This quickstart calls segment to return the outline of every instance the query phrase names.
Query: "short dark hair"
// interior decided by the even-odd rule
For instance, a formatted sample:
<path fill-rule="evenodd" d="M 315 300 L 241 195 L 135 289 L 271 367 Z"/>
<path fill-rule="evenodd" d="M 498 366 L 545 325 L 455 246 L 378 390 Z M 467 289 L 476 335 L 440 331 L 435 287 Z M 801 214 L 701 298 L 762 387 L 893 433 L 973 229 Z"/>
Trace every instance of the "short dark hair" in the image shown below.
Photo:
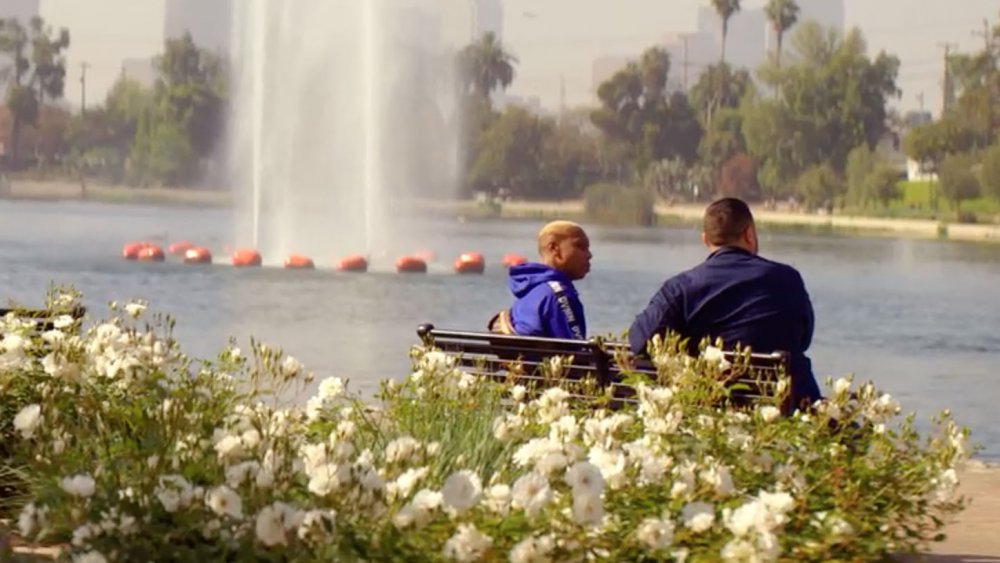
<path fill-rule="evenodd" d="M 715 246 L 723 246 L 737 243 L 748 228 L 753 225 L 753 216 L 747 204 L 743 201 L 737 198 L 726 197 L 715 201 L 709 205 L 705 212 L 703 227 L 707 242 Z"/>

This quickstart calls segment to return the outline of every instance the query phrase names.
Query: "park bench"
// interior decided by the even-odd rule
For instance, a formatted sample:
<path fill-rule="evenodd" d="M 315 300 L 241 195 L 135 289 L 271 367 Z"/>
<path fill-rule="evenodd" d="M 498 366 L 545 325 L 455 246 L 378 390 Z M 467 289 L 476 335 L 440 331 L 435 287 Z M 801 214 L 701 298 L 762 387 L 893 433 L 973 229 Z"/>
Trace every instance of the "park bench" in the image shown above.
<path fill-rule="evenodd" d="M 616 403 L 634 401 L 635 389 L 625 382 L 627 374 L 644 374 L 656 381 L 657 370 L 650 360 L 630 354 L 628 344 L 593 338 L 587 341 L 519 336 L 512 336 L 489 333 L 438 329 L 430 323 L 418 326 L 417 334 L 425 346 L 436 349 L 453 358 L 458 366 L 466 372 L 504 382 L 520 384 L 537 389 L 561 385 L 566 382 L 590 380 Z M 788 370 L 788 354 L 781 352 L 744 354 L 733 351 L 723 351 L 724 357 L 732 366 L 723 373 L 729 393 L 728 402 L 731 407 L 744 408 L 776 396 L 778 379 Z M 549 373 L 553 357 L 564 357 L 558 380 Z M 783 413 L 791 412 L 791 402 L 787 399 L 781 406 Z"/>

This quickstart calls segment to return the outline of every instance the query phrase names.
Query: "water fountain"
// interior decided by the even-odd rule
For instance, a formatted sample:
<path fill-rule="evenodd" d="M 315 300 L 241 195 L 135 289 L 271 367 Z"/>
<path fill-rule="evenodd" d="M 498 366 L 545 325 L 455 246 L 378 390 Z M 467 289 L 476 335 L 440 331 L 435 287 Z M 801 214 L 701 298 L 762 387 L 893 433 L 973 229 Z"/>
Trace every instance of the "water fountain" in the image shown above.
<path fill-rule="evenodd" d="M 421 197 L 451 197 L 457 184 L 457 134 L 452 57 L 443 39 L 439 0 L 248 0 L 237 3 L 237 31 L 234 41 L 234 99 L 231 137 L 233 185 L 240 195 L 237 243 L 259 249 L 266 264 L 280 264 L 284 256 L 295 253 L 313 257 L 319 266 L 331 265 L 337 257 L 354 253 L 370 255 L 373 264 L 390 263 L 394 254 L 413 252 L 419 244 L 406 227 L 412 214 L 407 203 Z"/>

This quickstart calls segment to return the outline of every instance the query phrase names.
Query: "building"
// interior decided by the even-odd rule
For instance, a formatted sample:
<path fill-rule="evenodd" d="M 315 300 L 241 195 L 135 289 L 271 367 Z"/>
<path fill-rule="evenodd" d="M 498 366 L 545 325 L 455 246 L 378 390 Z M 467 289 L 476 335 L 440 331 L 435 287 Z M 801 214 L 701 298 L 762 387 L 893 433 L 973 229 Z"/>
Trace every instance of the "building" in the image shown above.
<path fill-rule="evenodd" d="M 181 38 L 185 33 L 190 33 L 195 44 L 202 48 L 221 53 L 230 53 L 234 24 L 234 0 L 166 0 L 165 7 L 163 35 L 167 39 Z"/>
<path fill-rule="evenodd" d="M 474 37 L 480 37 L 487 33 L 493 33 L 497 38 L 502 40 L 503 36 L 504 12 L 501 0 L 472 0 L 472 31 Z"/>

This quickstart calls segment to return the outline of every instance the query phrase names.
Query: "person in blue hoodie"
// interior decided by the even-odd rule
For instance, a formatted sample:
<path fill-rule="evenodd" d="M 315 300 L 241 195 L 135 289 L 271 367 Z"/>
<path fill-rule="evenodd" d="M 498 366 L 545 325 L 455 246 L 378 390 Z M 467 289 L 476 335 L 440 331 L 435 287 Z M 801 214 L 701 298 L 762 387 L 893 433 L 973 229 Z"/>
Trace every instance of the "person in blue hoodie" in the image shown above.
<path fill-rule="evenodd" d="M 584 308 L 573 282 L 584 278 L 590 271 L 591 253 L 589 239 L 583 229 L 578 224 L 567 221 L 554 221 L 544 226 L 538 234 L 539 262 L 531 262 L 512 267 L 509 272 L 508 286 L 515 299 L 512 306 L 495 316 L 490 322 L 490 330 L 497 333 L 581 340 L 586 339 L 586 325 Z"/>

